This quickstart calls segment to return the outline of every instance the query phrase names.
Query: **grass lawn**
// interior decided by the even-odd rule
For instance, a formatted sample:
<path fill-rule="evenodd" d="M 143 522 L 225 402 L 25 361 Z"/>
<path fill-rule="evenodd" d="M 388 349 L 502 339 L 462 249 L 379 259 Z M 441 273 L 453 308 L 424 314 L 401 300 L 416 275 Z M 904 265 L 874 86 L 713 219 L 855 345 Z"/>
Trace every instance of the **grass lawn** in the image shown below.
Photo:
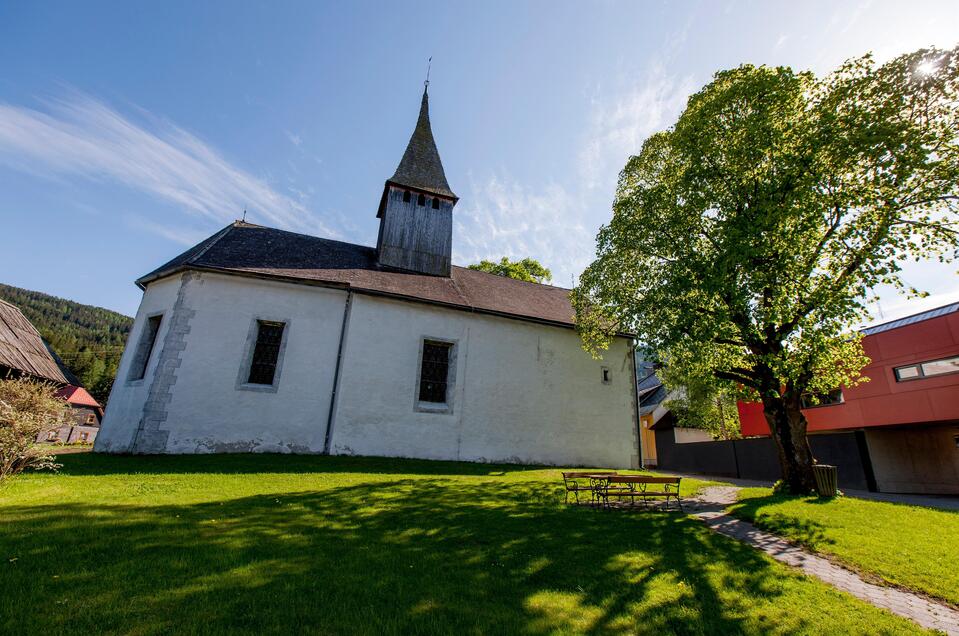
<path fill-rule="evenodd" d="M 917 633 L 917 626 L 791 571 L 749 547 L 712 533 L 698 522 L 679 513 L 608 511 L 563 506 L 558 470 L 425 461 L 297 456 L 114 457 L 83 454 L 63 456 L 60 474 L 29 473 L 0 487 L 0 633 L 35 634 L 70 633 L 293 633 L 446 634 L 682 633 L 686 634 Z M 701 484 L 689 481 L 686 494 Z"/>
<path fill-rule="evenodd" d="M 816 497 L 792 497 L 772 495 L 768 488 L 752 488 L 741 490 L 739 503 L 730 510 L 735 516 L 752 521 L 758 526 L 807 546 L 815 551 L 831 555 L 851 567 L 867 575 L 934 596 L 959 606 L 959 513 L 940 510 L 844 497 L 824 501 Z"/>

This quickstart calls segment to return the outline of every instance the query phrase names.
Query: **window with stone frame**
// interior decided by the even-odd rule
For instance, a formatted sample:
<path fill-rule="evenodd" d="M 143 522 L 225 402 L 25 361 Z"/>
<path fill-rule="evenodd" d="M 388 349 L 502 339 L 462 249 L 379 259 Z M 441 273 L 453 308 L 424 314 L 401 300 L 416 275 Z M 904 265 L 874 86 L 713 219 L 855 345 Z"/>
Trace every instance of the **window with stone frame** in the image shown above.
<path fill-rule="evenodd" d="M 443 404 L 447 403 L 447 393 L 449 380 L 450 362 L 453 343 L 424 340 L 423 345 L 418 398 L 420 402 Z"/>
<path fill-rule="evenodd" d="M 285 324 L 277 322 L 263 321 L 258 321 L 256 341 L 252 357 L 248 379 L 248 384 L 273 385 Z"/>
<path fill-rule="evenodd" d="M 162 320 L 162 314 L 148 317 L 145 325 L 141 333 L 130 369 L 129 380 L 133 381 L 142 380 L 145 376 L 148 365 L 157 337 Z"/>

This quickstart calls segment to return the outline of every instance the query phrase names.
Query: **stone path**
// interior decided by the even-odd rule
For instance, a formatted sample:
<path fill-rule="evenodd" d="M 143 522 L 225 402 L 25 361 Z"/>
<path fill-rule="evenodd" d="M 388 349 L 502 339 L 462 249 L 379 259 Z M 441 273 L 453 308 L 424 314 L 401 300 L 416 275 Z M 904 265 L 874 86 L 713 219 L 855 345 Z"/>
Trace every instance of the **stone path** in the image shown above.
<path fill-rule="evenodd" d="M 711 487 L 705 489 L 697 499 L 684 501 L 684 507 L 689 514 L 698 518 L 715 531 L 753 546 L 785 564 L 799 568 L 804 572 L 872 604 L 909 619 L 926 628 L 939 630 L 951 636 L 959 636 L 959 611 L 917 595 L 894 588 L 875 585 L 865 581 L 856 574 L 829 561 L 794 545 L 777 536 L 760 530 L 751 524 L 725 514 L 725 508 L 736 501 L 737 487 Z"/>

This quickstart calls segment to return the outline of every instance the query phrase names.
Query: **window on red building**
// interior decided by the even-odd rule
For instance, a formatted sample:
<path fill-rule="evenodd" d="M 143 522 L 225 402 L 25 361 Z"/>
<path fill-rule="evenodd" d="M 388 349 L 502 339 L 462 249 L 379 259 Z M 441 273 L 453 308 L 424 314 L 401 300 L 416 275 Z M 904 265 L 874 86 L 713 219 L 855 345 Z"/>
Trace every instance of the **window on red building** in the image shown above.
<path fill-rule="evenodd" d="M 930 361 L 906 366 L 898 367 L 894 369 L 897 381 L 903 381 L 931 377 L 959 372 L 959 356 L 950 358 Z"/>

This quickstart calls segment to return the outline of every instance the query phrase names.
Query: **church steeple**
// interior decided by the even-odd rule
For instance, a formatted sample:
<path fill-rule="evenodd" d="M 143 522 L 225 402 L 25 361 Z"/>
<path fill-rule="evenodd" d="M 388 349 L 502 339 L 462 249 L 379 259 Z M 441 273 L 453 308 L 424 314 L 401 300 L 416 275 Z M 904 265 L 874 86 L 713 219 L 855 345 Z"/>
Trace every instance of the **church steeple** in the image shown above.
<path fill-rule="evenodd" d="M 449 187 L 432 132 L 429 117 L 428 91 L 425 86 L 422 98 L 418 120 L 405 152 L 394 174 L 387 182 L 409 187 L 457 200 L 456 196 Z"/>
<path fill-rule="evenodd" d="M 449 277 L 451 267 L 452 211 L 458 199 L 448 184 L 432 132 L 429 117 L 428 92 L 424 89 L 418 120 L 402 158 L 394 174 L 386 182 L 377 215 L 380 219 L 377 253 L 378 262 L 383 266 L 418 273 Z"/>

